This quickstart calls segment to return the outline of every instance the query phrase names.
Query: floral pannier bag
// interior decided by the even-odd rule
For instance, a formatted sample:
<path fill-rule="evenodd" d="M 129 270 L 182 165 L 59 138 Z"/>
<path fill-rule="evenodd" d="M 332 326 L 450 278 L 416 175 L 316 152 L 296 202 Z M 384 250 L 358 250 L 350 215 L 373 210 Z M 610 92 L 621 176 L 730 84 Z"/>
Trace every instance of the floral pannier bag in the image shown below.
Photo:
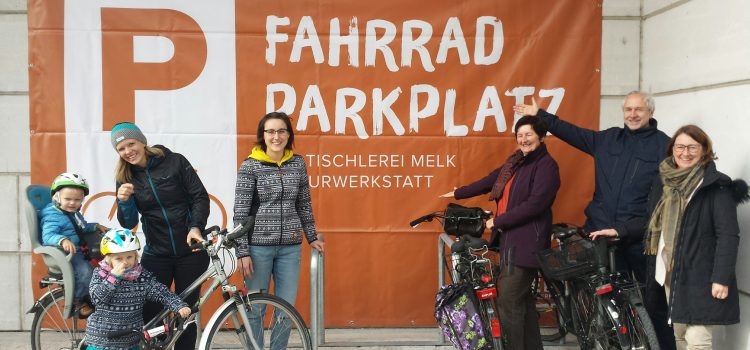
<path fill-rule="evenodd" d="M 442 286 L 436 296 L 435 313 L 435 317 L 443 333 L 453 344 L 456 349 L 469 350 L 492 349 L 492 344 L 478 313 L 478 302 L 471 287 L 466 284 L 452 284 Z"/>

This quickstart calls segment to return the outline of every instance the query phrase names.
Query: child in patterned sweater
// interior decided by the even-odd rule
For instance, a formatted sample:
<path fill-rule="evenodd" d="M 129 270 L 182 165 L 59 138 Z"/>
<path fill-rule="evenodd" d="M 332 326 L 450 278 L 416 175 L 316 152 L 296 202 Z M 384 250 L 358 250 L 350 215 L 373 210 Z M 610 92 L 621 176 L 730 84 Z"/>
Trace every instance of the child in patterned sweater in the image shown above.
<path fill-rule="evenodd" d="M 107 232 L 101 243 L 101 252 L 105 257 L 94 271 L 90 286 L 90 295 L 96 309 L 88 319 L 84 341 L 88 345 L 87 350 L 114 349 L 138 349 L 141 334 L 134 332 L 118 337 L 110 338 L 109 334 L 124 330 L 140 330 L 143 326 L 142 308 L 146 300 L 161 303 L 184 318 L 190 315 L 190 307 L 163 284 L 157 281 L 152 273 L 142 268 L 138 261 L 139 240 L 132 231 L 125 229 L 113 229 Z"/>

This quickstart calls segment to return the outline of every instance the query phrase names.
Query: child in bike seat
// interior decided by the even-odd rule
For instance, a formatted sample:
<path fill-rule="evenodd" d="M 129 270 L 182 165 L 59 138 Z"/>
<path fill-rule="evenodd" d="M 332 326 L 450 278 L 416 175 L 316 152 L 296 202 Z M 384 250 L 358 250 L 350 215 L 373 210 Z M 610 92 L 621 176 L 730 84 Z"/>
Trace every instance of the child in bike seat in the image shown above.
<path fill-rule="evenodd" d="M 92 313 L 93 309 L 90 304 L 88 289 L 92 274 L 93 268 L 81 249 L 81 235 L 93 232 L 106 232 L 108 228 L 96 223 L 87 223 L 80 212 L 81 206 L 84 198 L 89 192 L 87 181 L 80 175 L 69 173 L 62 173 L 54 179 L 51 188 L 52 202 L 40 211 L 40 220 L 42 236 L 42 244 L 46 246 L 57 246 L 72 254 L 71 263 L 74 271 L 75 287 L 74 297 L 78 306 L 79 317 L 86 318 Z"/>
<path fill-rule="evenodd" d="M 136 235 L 128 229 L 112 229 L 107 232 L 101 242 L 101 251 L 104 258 L 94 272 L 90 286 L 91 297 L 96 309 L 87 321 L 86 334 L 84 340 L 88 350 L 111 349 L 138 349 L 143 323 L 142 310 L 146 300 L 159 303 L 184 318 L 190 315 L 191 311 L 187 304 L 156 279 L 155 275 L 143 268 L 139 261 L 140 242 Z M 112 337 L 113 333 L 125 330 L 134 330 L 121 336 Z"/>

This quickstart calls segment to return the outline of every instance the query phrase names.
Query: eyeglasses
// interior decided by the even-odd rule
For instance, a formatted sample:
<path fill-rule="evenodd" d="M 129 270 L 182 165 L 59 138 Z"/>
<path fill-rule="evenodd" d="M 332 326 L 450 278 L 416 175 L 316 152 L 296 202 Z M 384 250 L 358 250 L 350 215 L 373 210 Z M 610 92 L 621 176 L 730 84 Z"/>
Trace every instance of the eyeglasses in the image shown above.
<path fill-rule="evenodd" d="M 267 129 L 263 132 L 271 136 L 273 136 L 277 135 L 282 137 L 285 136 L 289 135 L 289 131 L 286 129 L 277 129 L 279 130 L 271 129 Z"/>
<path fill-rule="evenodd" d="M 693 144 L 689 145 L 675 144 L 673 147 L 673 151 L 677 153 L 681 153 L 685 151 L 687 149 L 688 153 L 693 154 L 697 153 L 702 147 L 700 144 Z"/>

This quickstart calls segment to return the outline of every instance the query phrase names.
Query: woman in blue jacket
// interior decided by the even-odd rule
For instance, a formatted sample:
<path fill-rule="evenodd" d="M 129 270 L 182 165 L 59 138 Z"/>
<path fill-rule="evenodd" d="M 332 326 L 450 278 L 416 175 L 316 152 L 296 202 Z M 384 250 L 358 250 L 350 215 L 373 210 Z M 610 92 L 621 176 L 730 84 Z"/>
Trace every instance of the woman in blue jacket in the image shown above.
<path fill-rule="evenodd" d="M 499 237 L 500 252 L 506 257 L 505 264 L 513 265 L 512 269 L 503 268 L 498 279 L 500 290 L 498 301 L 502 328 L 507 333 L 511 349 L 542 349 L 542 345 L 534 299 L 531 293 L 531 284 L 537 275 L 538 263 L 536 259 L 536 253 L 549 247 L 552 218 L 551 208 L 560 185 L 559 169 L 556 162 L 549 154 L 543 141 L 547 131 L 546 126 L 540 118 L 532 116 L 525 116 L 518 120 L 514 128 L 518 148 L 501 166 L 482 179 L 441 196 L 443 197 L 462 199 L 490 193 L 489 199 L 497 203 L 497 210 L 494 219 L 487 221 L 487 228 L 493 231 L 492 243 Z M 508 256 L 513 256 L 513 261 L 507 261 Z"/>
<path fill-rule="evenodd" d="M 205 271 L 209 261 L 207 254 L 203 251 L 193 252 L 189 247 L 192 242 L 203 241 L 201 232 L 205 227 L 209 212 L 209 199 L 207 191 L 191 165 L 185 157 L 160 145 L 153 147 L 147 146 L 147 139 L 135 124 L 124 122 L 114 126 L 111 133 L 111 143 L 120 156 L 116 169 L 116 176 L 118 208 L 118 221 L 122 227 L 133 229 L 138 223 L 138 213 L 141 217 L 141 228 L 146 238 L 141 264 L 156 275 L 158 281 L 168 286 L 174 282 L 176 295 L 180 293 Z M 192 324 L 180 338 L 175 348 L 179 350 L 195 349 L 196 328 Z M 150 320 L 162 309 L 161 305 L 148 302 L 144 308 L 144 320 Z M 191 305 L 198 299 L 198 290 L 184 300 Z"/>

